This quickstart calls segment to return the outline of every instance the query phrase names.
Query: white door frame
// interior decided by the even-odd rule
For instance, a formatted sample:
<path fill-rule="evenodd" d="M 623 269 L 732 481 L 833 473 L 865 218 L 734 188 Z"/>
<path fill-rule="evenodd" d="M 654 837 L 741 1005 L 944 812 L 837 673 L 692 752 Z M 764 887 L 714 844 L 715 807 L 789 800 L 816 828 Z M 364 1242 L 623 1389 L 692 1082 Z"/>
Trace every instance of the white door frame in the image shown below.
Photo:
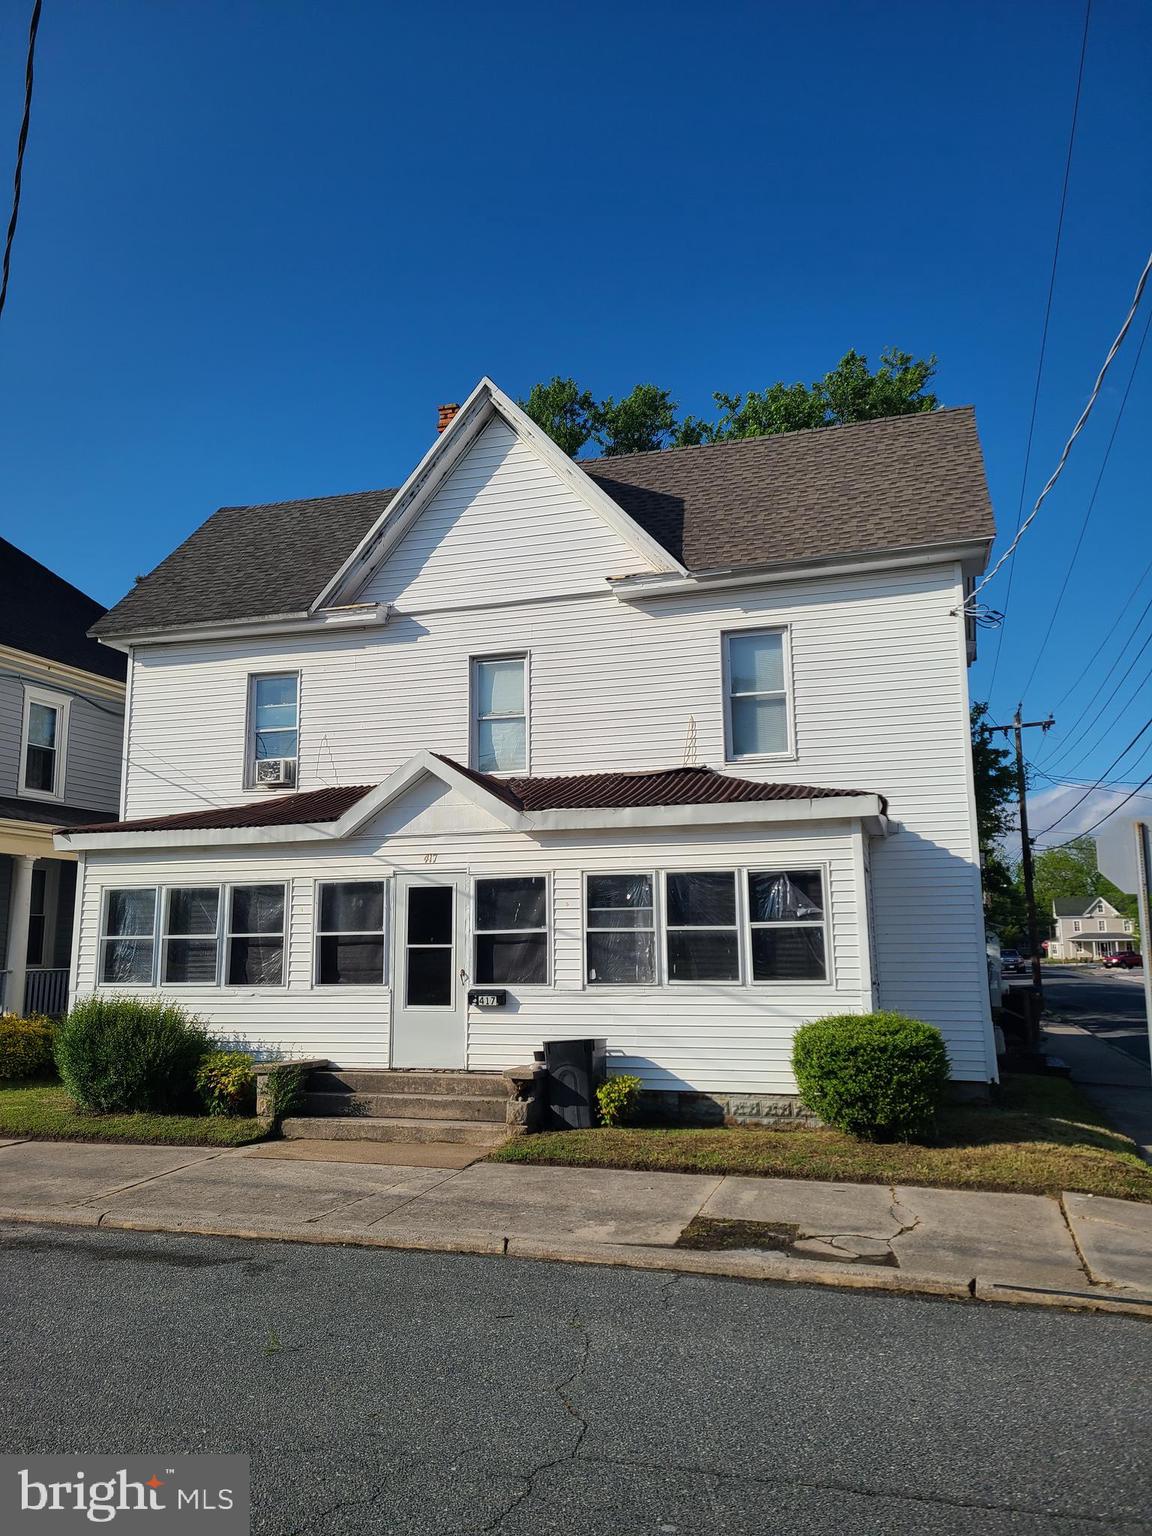
<path fill-rule="evenodd" d="M 393 1068 L 464 1070 L 467 1056 L 467 999 L 468 981 L 466 916 L 468 895 L 468 878 L 465 870 L 435 870 L 395 873 L 395 904 L 391 1043 L 390 1056 Z M 454 891 L 450 971 L 450 1000 L 443 1004 L 408 1004 L 408 891 L 446 886 Z"/>

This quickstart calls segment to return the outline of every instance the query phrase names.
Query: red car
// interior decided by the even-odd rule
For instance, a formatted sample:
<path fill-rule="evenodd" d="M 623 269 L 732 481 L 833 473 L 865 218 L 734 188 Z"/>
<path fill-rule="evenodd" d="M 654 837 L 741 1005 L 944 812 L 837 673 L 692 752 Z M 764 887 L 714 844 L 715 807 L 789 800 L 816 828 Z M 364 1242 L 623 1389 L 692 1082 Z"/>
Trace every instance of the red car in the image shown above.
<path fill-rule="evenodd" d="M 1142 955 L 1138 950 L 1112 952 L 1104 956 L 1103 963 L 1106 968 L 1142 968 Z"/>

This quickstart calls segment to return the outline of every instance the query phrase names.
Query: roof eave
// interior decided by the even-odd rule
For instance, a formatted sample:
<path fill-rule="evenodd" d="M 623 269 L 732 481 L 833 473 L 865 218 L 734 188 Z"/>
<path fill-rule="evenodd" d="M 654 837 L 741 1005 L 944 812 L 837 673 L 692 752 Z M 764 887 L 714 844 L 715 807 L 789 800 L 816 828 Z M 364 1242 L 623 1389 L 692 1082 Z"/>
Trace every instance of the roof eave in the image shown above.
<path fill-rule="evenodd" d="M 966 574 L 978 574 L 986 564 L 993 536 L 849 554 L 754 565 L 695 569 L 681 576 L 661 573 L 639 573 L 609 580 L 611 589 L 620 601 L 635 601 L 643 598 L 804 579 L 810 576 L 847 575 L 883 569 L 894 569 L 949 562 L 960 562 Z"/>
<path fill-rule="evenodd" d="M 392 610 L 387 603 L 365 603 L 313 610 L 302 610 L 238 620 L 224 620 L 129 631 L 107 636 L 94 636 L 103 643 L 124 651 L 138 645 L 174 643 L 256 637 L 305 631 L 381 627 L 387 623 Z"/>

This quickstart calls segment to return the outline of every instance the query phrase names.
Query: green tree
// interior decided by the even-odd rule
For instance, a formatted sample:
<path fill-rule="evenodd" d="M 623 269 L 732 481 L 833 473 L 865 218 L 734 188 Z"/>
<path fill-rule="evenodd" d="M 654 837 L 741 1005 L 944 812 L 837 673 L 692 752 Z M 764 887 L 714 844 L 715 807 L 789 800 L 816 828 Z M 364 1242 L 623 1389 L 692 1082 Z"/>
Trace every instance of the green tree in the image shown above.
<path fill-rule="evenodd" d="M 654 451 L 668 446 L 677 431 L 677 403 L 671 400 L 669 392 L 651 384 L 639 384 L 618 402 L 612 397 L 607 397 L 595 410 L 593 417 L 595 435 L 605 455 L 610 456 Z"/>
<path fill-rule="evenodd" d="M 1124 893 L 1098 868 L 1096 842 L 1091 836 L 1082 835 L 1061 846 L 1043 850 L 1034 860 L 1034 886 L 1038 915 L 1042 929 L 1049 935 L 1053 932 L 1053 902 L 1057 900 L 1082 900 L 1086 906 L 1098 897 L 1105 899 L 1126 917 L 1138 922 L 1138 904 L 1135 896 Z"/>
<path fill-rule="evenodd" d="M 722 412 L 715 423 L 689 416 L 681 425 L 675 439 L 677 446 L 726 441 L 936 410 L 939 398 L 926 387 L 936 373 L 937 358 L 914 359 L 911 354 L 890 348 L 881 353 L 880 366 L 873 372 L 866 356 L 853 350 L 846 354 L 835 368 L 811 385 L 778 382 L 761 391 L 751 391 L 744 395 L 715 393 L 713 397 Z"/>
<path fill-rule="evenodd" d="M 1017 784 L 1010 752 L 999 745 L 988 723 L 986 703 L 972 705 L 970 720 L 978 838 L 987 923 L 999 934 L 1003 948 L 1018 947 L 1024 943 L 1027 929 L 1025 902 L 1013 869 L 1003 848 L 1003 841 L 1014 825 Z"/>
<path fill-rule="evenodd" d="M 574 458 L 594 436 L 598 407 L 590 392 L 580 390 L 574 379 L 555 376 L 547 383 L 538 383 L 533 386 L 527 398 L 518 402 L 527 415 L 551 437 L 566 454 Z"/>
<path fill-rule="evenodd" d="M 923 359 L 890 347 L 881 353 L 879 365 L 873 371 L 866 356 L 852 349 L 835 367 L 812 384 L 779 382 L 742 394 L 714 393 L 719 415 L 715 420 L 691 416 L 677 420 L 678 406 L 668 392 L 653 384 L 639 384 L 619 401 L 610 396 L 599 403 L 573 379 L 556 376 L 546 383 L 537 383 L 519 405 L 573 458 L 593 439 L 606 456 L 718 442 L 936 410 L 939 398 L 927 389 L 938 368 L 935 356 Z"/>

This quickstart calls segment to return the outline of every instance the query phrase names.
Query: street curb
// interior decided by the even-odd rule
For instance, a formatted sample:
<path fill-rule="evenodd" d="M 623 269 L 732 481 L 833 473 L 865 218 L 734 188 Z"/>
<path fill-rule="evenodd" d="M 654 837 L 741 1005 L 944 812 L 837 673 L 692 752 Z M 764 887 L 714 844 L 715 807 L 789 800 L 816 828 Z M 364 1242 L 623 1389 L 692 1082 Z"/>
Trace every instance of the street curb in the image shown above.
<path fill-rule="evenodd" d="M 315 1246 L 353 1246 L 394 1251 L 460 1254 L 630 1269 L 751 1281 L 827 1287 L 835 1289 L 1098 1312 L 1152 1318 L 1152 1298 L 1022 1288 L 977 1277 L 964 1281 L 945 1276 L 870 1266 L 855 1268 L 847 1264 L 796 1263 L 772 1254 L 616 1245 L 589 1246 L 478 1234 L 457 1237 L 411 1236 L 329 1228 L 311 1230 L 256 1222 L 248 1224 L 131 1215 L 121 1216 L 94 1208 L 0 1207 L 0 1222 L 309 1244 Z"/>

